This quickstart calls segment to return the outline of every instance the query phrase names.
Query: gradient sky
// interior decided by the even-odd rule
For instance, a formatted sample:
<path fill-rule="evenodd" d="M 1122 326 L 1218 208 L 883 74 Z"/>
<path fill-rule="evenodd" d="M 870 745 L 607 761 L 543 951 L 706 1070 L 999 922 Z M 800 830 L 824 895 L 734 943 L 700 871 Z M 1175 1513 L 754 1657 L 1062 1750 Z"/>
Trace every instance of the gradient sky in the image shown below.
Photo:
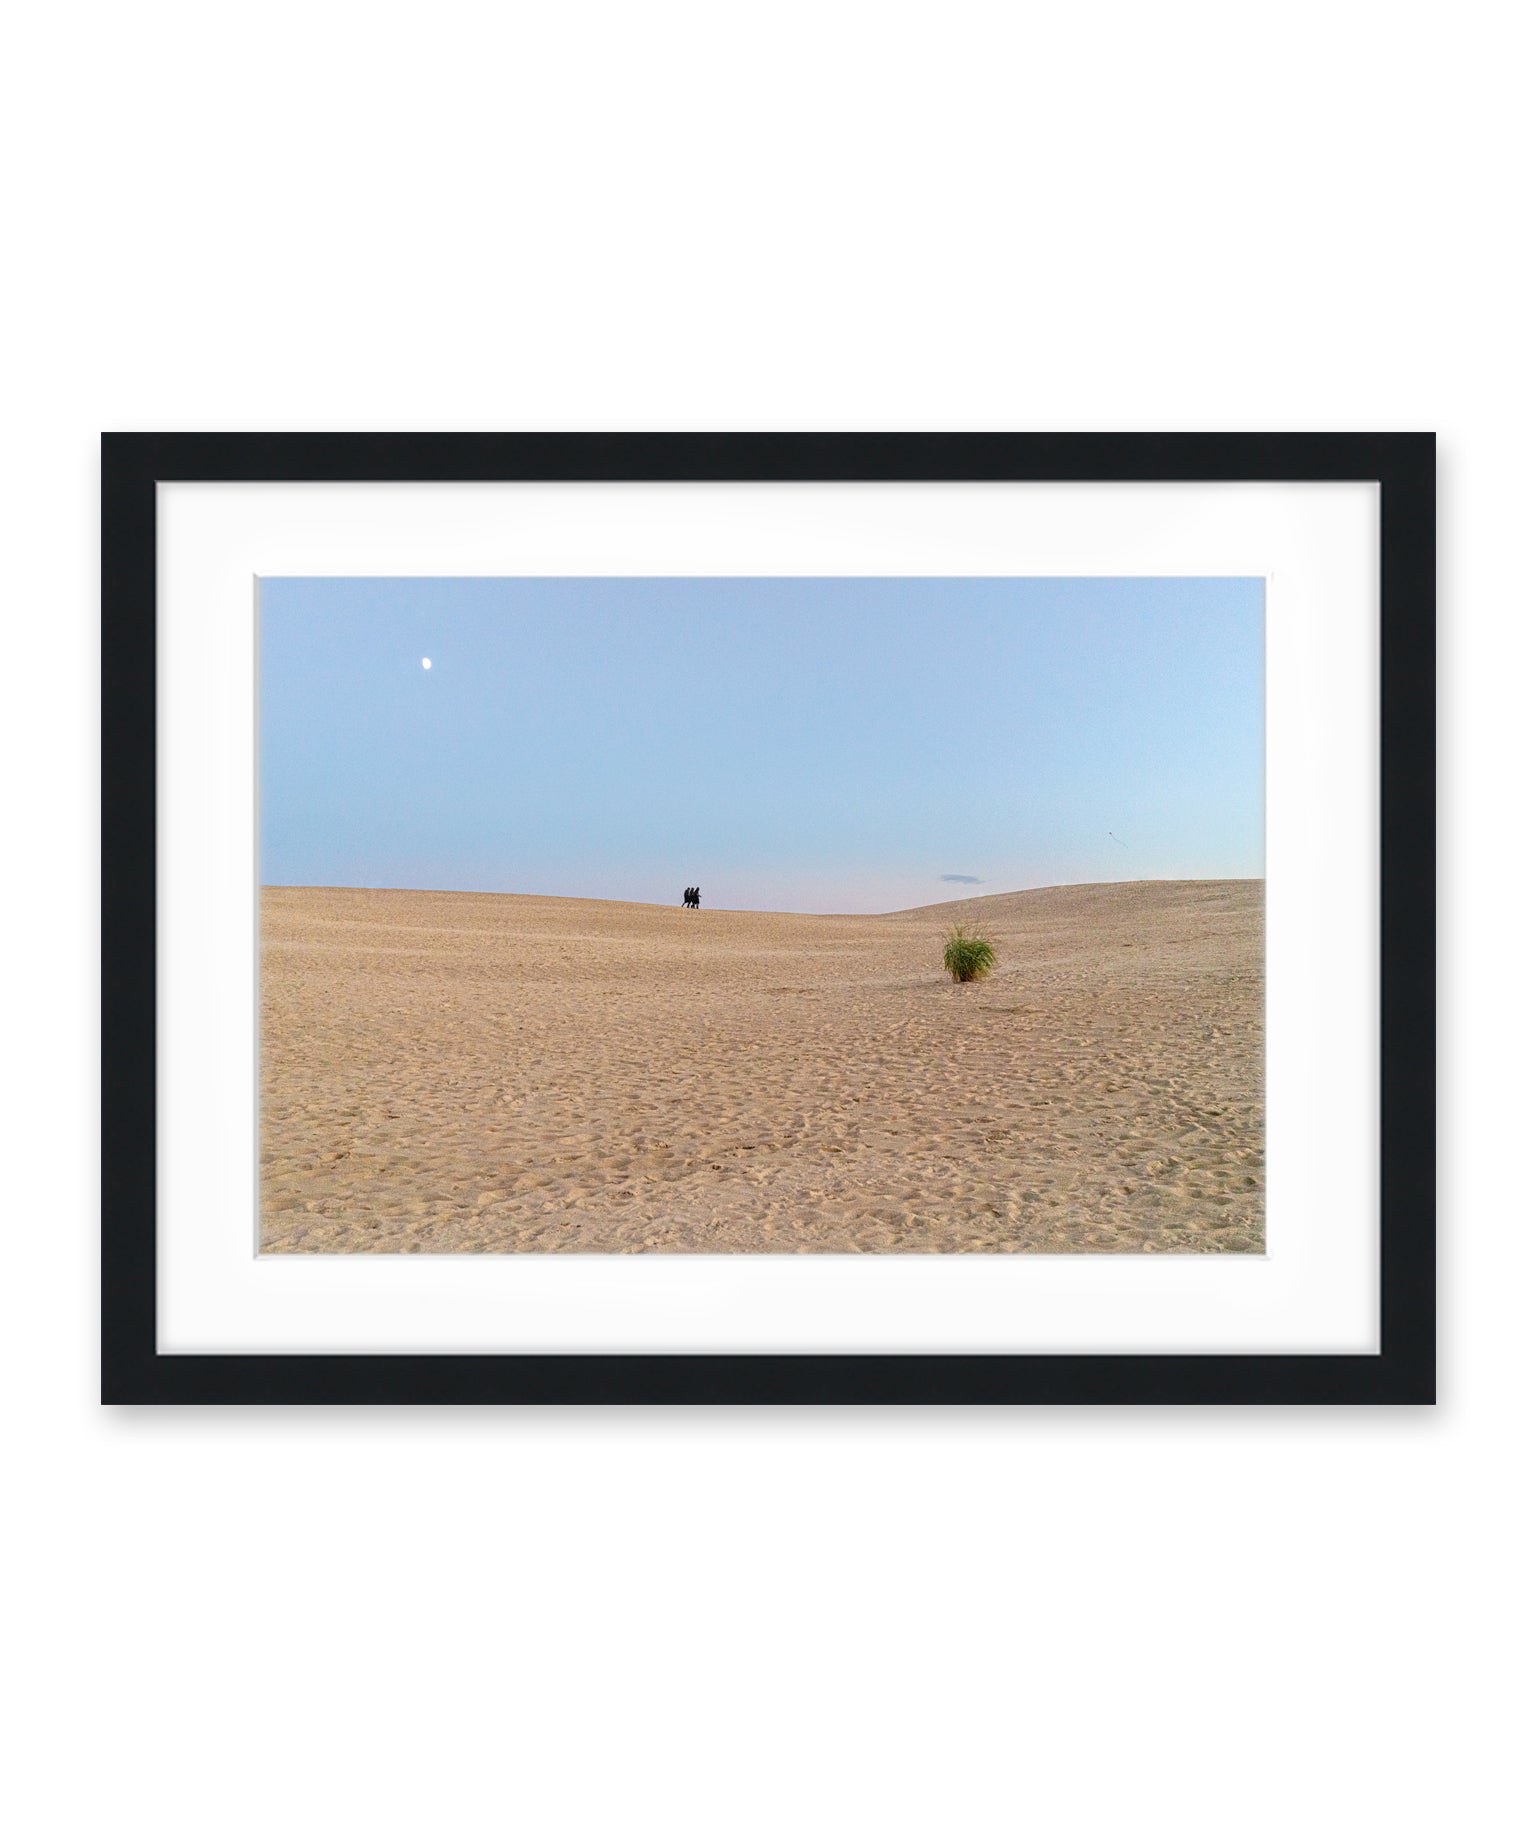
<path fill-rule="evenodd" d="M 527 892 L 678 904 L 685 884 L 701 884 L 706 908 L 876 912 L 1031 886 L 1137 878 L 1262 877 L 1264 868 L 1264 585 L 1262 579 L 264 579 L 260 587 L 260 842 L 262 883 Z"/>

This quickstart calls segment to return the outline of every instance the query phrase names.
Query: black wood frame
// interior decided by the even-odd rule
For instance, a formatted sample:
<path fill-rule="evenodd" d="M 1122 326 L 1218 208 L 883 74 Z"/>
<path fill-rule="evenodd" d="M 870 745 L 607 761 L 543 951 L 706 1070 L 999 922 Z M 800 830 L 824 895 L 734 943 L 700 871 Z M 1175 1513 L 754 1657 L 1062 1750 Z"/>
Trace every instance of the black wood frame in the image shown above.
<path fill-rule="evenodd" d="M 106 434 L 102 440 L 103 881 L 102 886 L 102 1401 L 110 1403 L 700 1403 L 1432 1403 L 1435 1393 L 1435 437 L 1425 434 Z M 160 1354 L 156 1334 L 156 485 L 176 481 L 957 481 L 1376 481 L 1380 487 L 1381 956 L 1380 1353 L 1373 1355 L 640 1355 Z"/>

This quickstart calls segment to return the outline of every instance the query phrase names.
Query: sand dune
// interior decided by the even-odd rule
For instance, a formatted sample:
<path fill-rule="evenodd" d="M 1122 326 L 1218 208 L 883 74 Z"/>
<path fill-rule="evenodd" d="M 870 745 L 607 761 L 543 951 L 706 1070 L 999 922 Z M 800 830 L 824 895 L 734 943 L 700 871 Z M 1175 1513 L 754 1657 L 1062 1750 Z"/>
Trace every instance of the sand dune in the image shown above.
<path fill-rule="evenodd" d="M 969 899 L 883 916 L 813 916 L 457 893 L 270 888 L 262 893 L 260 1225 L 262 1251 L 1257 1251 L 1263 1249 L 1263 885 L 1256 881 L 1076 886 Z M 976 918 L 999 946 L 991 979 L 958 987 L 942 973 L 941 942 L 957 917 Z"/>

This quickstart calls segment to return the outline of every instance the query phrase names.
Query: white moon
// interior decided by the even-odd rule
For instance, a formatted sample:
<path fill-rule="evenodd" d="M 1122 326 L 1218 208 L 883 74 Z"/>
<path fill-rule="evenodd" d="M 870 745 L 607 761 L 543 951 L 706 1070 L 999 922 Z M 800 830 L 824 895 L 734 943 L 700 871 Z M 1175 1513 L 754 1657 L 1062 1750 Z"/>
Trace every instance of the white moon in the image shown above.
<path fill-rule="evenodd" d="M 430 669 L 432 664 L 431 659 L 424 656 L 421 663 L 424 670 Z"/>

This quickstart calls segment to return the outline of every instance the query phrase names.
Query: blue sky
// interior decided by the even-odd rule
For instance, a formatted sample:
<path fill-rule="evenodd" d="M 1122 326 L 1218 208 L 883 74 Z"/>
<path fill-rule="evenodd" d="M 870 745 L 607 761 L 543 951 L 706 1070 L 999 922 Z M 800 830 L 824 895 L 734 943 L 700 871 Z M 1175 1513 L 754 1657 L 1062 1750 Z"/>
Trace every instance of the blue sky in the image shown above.
<path fill-rule="evenodd" d="M 1264 875 L 1264 587 L 1262 579 L 264 579 L 260 587 L 260 834 L 263 883 L 530 892 L 677 904 L 687 883 L 701 884 L 706 907 L 875 912 L 1030 886 L 1142 878 Z"/>

